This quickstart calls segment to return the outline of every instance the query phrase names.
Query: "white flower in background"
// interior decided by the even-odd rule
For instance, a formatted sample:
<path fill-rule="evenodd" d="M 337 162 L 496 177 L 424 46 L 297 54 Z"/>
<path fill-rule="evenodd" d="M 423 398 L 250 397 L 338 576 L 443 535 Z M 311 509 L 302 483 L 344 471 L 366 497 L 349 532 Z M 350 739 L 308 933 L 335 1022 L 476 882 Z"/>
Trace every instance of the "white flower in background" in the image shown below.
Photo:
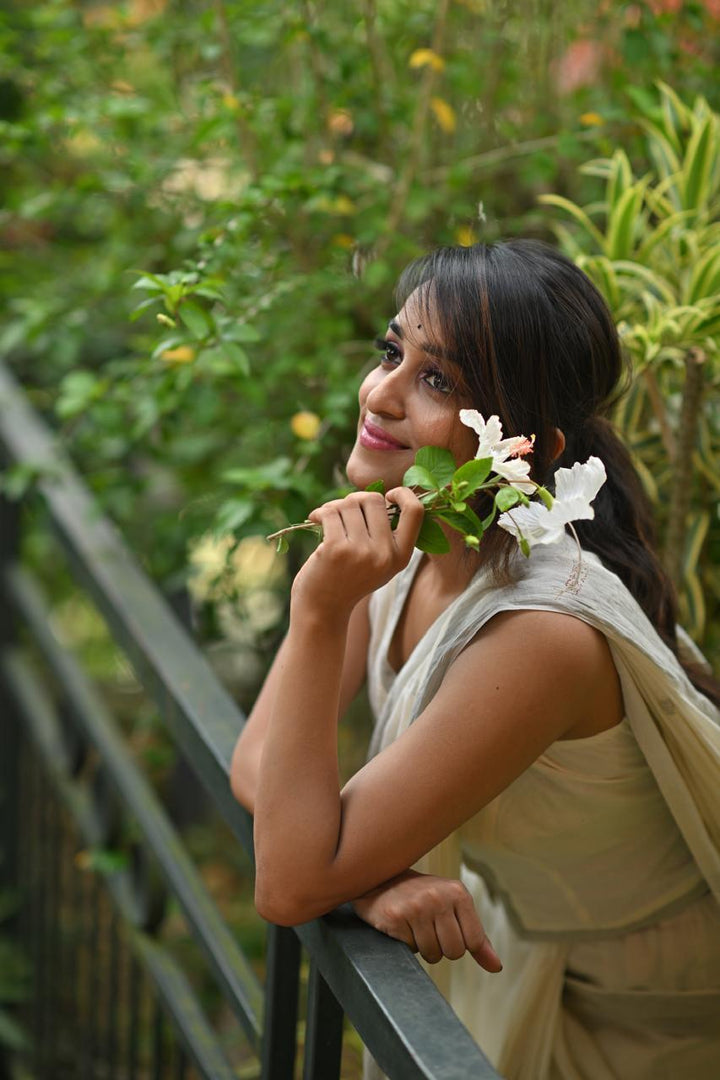
<path fill-rule="evenodd" d="M 499 515 L 498 525 L 520 540 L 525 540 L 529 546 L 554 543 L 562 538 L 566 524 L 575 520 L 594 518 L 594 510 L 591 504 L 606 479 L 606 472 L 603 462 L 592 455 L 585 464 L 576 463 L 570 468 L 559 468 L 555 476 L 556 492 L 552 507 L 548 509 L 542 502 L 534 502 L 527 506 L 519 506 Z"/>
<path fill-rule="evenodd" d="M 458 412 L 461 422 L 475 431 L 479 439 L 478 449 L 475 455 L 475 459 L 492 458 L 492 469 L 515 488 L 527 494 L 532 494 L 537 486 L 529 480 L 530 463 L 519 459 L 532 451 L 534 437 L 528 438 L 522 435 L 503 439 L 502 425 L 497 415 L 490 416 L 487 422 L 477 410 L 463 409 Z"/>

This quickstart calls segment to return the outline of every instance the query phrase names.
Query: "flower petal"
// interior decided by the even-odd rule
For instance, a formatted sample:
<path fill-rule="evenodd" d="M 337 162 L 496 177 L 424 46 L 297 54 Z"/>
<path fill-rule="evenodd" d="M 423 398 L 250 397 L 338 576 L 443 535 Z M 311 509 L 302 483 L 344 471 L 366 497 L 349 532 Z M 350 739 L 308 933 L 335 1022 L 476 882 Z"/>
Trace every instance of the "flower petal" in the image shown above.
<path fill-rule="evenodd" d="M 502 440 L 502 428 L 498 415 L 493 415 L 486 420 L 477 410 L 463 409 L 459 413 L 461 422 L 475 431 L 479 439 L 479 445 L 475 457 L 479 459 L 492 456 L 496 447 Z"/>
<path fill-rule="evenodd" d="M 533 503 L 528 506 L 519 506 L 498 516 L 498 525 L 518 539 L 525 539 L 530 547 L 540 544 L 550 544 L 558 541 L 563 537 L 565 530 L 565 522 L 554 514 L 552 510 L 548 510 L 542 503 Z"/>
<path fill-rule="evenodd" d="M 516 458 L 508 460 L 500 459 L 493 453 L 493 471 L 510 482 L 513 487 L 527 494 L 533 494 L 536 486 L 533 482 L 528 480 L 530 469 L 530 463 Z"/>
<path fill-rule="evenodd" d="M 583 464 L 576 462 L 570 469 L 564 468 L 558 469 L 555 478 L 556 490 L 554 510 L 556 506 L 566 521 L 594 518 L 594 510 L 591 504 L 607 477 L 603 462 L 598 457 L 591 457 Z"/>

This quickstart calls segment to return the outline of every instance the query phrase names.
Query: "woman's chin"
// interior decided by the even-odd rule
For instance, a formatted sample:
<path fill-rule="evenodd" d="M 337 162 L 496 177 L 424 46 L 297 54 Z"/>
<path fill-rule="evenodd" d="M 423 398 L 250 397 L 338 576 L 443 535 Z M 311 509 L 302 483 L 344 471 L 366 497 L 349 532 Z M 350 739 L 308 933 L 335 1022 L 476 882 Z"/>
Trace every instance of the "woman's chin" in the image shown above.
<path fill-rule="evenodd" d="M 387 455 L 382 455 L 365 449 L 356 445 L 351 454 L 346 466 L 346 474 L 350 483 L 357 489 L 362 490 L 379 480 L 383 480 L 387 491 L 402 484 L 402 479 L 405 469 L 398 467 L 393 468 L 391 463 L 387 462 Z"/>

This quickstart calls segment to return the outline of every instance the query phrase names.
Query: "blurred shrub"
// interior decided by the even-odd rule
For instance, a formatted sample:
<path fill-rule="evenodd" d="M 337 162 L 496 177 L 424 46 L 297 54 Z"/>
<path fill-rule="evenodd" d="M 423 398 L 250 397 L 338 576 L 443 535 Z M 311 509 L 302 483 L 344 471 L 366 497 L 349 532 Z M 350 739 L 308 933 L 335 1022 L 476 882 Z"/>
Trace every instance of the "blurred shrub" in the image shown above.
<path fill-rule="evenodd" d="M 212 527 L 241 539 L 298 518 L 343 479 L 341 465 L 352 439 L 357 381 L 370 355 L 369 342 L 392 314 L 391 285 L 400 266 L 427 246 L 519 233 L 549 236 L 549 216 L 536 197 L 553 190 L 583 205 L 597 182 L 577 170 L 588 157 L 611 157 L 620 143 L 639 176 L 643 174 L 643 128 L 635 114 L 654 108 L 653 79 L 669 77 L 682 96 L 713 90 L 719 50 L 716 0 L 679 5 L 669 0 L 566 6 L 460 0 L 360 0 L 331 6 L 283 0 L 129 0 L 122 4 L 69 0 L 20 1 L 0 13 L 0 43 L 5 59 L 0 88 L 0 290 L 5 300 L 0 347 L 69 442 L 87 478 L 161 584 L 173 588 L 187 573 L 188 548 Z M 655 439 L 648 414 L 641 414 L 635 440 Z"/>

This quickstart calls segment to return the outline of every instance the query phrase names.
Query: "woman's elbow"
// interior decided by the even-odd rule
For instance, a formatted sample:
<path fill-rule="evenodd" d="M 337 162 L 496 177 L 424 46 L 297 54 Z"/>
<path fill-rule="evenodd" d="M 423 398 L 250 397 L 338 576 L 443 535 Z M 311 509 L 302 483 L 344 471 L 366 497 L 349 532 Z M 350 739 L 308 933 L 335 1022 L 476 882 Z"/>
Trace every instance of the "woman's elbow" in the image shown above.
<path fill-rule="evenodd" d="M 252 751 L 248 748 L 247 750 L 238 743 L 233 754 L 230 769 L 230 786 L 235 799 L 251 813 L 253 813 L 257 783 L 257 767 L 259 763 L 254 761 Z"/>
<path fill-rule="evenodd" d="M 264 883 L 262 877 L 258 876 L 255 883 L 255 906 L 258 913 L 264 920 L 277 925 L 291 927 L 308 922 L 332 909 L 333 905 L 324 904 L 316 898 L 302 896 L 285 887 L 270 887 Z"/>

